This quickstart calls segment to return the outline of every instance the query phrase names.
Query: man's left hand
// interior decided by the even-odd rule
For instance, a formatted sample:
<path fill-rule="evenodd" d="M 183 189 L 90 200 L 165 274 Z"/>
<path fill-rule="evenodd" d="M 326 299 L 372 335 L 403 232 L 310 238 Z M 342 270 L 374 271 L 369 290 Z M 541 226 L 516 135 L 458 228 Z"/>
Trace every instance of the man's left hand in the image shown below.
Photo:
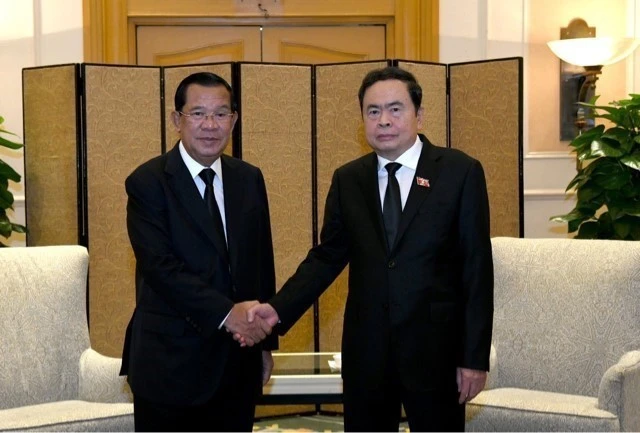
<path fill-rule="evenodd" d="M 263 386 L 266 385 L 270 378 L 274 365 L 273 357 L 271 351 L 262 351 L 262 359 L 263 365 L 262 363 L 263 369 L 262 374 Z"/>
<path fill-rule="evenodd" d="M 457 377 L 458 391 L 460 392 L 459 401 L 460 404 L 471 401 L 474 398 L 483 390 L 486 383 L 487 375 L 486 371 L 463 368 L 459 367 L 457 370 Z"/>

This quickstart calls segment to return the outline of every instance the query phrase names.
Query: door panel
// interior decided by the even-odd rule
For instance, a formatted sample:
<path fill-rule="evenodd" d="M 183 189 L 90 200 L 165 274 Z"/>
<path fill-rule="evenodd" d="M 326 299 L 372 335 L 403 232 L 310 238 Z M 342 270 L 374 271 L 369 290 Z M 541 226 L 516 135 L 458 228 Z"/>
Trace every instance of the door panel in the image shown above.
<path fill-rule="evenodd" d="M 263 31 L 263 62 L 269 62 L 314 64 L 321 63 L 337 63 L 362 61 L 386 58 L 385 45 L 385 25 L 371 25 L 369 26 L 329 26 L 317 27 L 313 26 L 301 27 L 265 27 Z"/>
<path fill-rule="evenodd" d="M 162 66 L 201 63 L 212 63 L 234 61 L 260 61 L 260 27 L 224 26 L 138 26 L 137 31 L 137 64 Z"/>

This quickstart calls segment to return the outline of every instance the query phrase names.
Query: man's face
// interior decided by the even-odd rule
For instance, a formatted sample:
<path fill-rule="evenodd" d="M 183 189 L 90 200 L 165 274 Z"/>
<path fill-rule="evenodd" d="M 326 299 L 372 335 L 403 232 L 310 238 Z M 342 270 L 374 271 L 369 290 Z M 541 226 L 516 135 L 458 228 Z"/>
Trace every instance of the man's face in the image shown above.
<path fill-rule="evenodd" d="M 363 117 L 365 133 L 368 142 L 377 154 L 389 160 L 395 160 L 414 144 L 418 131 L 422 126 L 423 108 L 419 109 L 417 114 L 409 94 L 406 84 L 399 80 L 392 79 L 376 82 L 365 91 L 363 98 Z"/>
<path fill-rule="evenodd" d="M 237 113 L 232 112 L 229 91 L 223 86 L 206 87 L 196 84 L 192 84 L 187 88 L 185 105 L 182 109 L 183 114 L 173 111 L 172 120 L 178 131 L 187 153 L 195 160 L 204 166 L 209 166 L 224 152 L 237 119 Z M 203 119 L 203 112 L 206 116 Z"/>

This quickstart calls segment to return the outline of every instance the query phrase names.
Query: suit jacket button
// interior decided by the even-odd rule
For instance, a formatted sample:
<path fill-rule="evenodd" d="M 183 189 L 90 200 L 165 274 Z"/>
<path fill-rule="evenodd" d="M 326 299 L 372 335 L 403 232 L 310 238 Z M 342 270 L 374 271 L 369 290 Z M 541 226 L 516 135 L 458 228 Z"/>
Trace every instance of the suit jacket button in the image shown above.
<path fill-rule="evenodd" d="M 396 266 L 396 261 L 392 259 L 388 263 L 388 268 L 391 269 L 395 268 Z"/>

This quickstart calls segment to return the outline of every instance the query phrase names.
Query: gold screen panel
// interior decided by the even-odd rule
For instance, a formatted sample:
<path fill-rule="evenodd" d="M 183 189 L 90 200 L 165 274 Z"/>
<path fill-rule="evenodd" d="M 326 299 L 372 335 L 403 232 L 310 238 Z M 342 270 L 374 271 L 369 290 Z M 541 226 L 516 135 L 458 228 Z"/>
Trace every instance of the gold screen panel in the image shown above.
<path fill-rule="evenodd" d="M 164 81 L 164 96 L 165 128 L 164 134 L 165 134 L 166 151 L 172 149 L 180 137 L 171 119 L 171 114 L 174 110 L 175 105 L 174 100 L 176 90 L 181 81 L 189 75 L 198 72 L 211 72 L 216 74 L 223 78 L 230 84 L 232 84 L 232 74 L 231 63 L 223 63 L 219 64 L 203 64 L 186 66 L 168 67 L 163 67 Z M 232 155 L 231 139 L 224 152 L 226 155 Z"/>
<path fill-rule="evenodd" d="M 361 112 L 357 95 L 363 78 L 370 70 L 388 66 L 386 61 L 336 65 L 316 65 L 316 106 L 317 138 L 317 193 L 319 234 L 323 222 L 325 202 L 333 174 L 336 169 L 348 162 L 372 151 L 365 138 Z M 321 297 L 319 312 L 320 351 L 341 351 L 343 317 L 348 288 L 348 267 L 342 273 Z"/>
<path fill-rule="evenodd" d="M 451 147 L 461 150 L 482 162 L 486 177 L 490 203 L 491 221 L 491 236 L 521 237 L 522 194 L 521 185 L 521 95 L 520 91 L 521 75 L 521 58 L 510 59 L 455 65 L 450 66 L 451 140 Z"/>
<path fill-rule="evenodd" d="M 242 130 L 241 143 L 242 159 L 259 167 L 263 173 L 268 193 L 276 270 L 276 286 L 278 290 L 294 272 L 312 245 L 311 120 L 311 66 L 260 64 L 240 64 L 240 77 L 242 117 Z M 313 352 L 313 314 L 308 310 L 280 341 L 280 352 Z M 314 407 L 302 405 L 260 406 L 256 409 L 257 416 L 269 416 L 310 411 Z"/>
<path fill-rule="evenodd" d="M 433 144 L 438 146 L 447 147 L 447 103 L 446 84 L 447 74 L 446 65 L 440 64 L 434 64 L 399 61 L 397 66 L 412 73 L 416 78 L 422 89 L 422 106 L 424 109 L 424 115 L 423 126 L 420 132 L 426 135 Z"/>
<path fill-rule="evenodd" d="M 240 64 L 240 75 L 242 118 L 242 159 L 260 167 L 264 175 L 268 192 L 276 267 L 276 287 L 280 288 L 295 271 L 312 245 L 312 229 L 311 94 L 311 66 L 260 64 Z M 313 352 L 313 314 L 309 310 L 280 341 L 280 350 L 284 352 Z"/>
<path fill-rule="evenodd" d="M 93 347 L 100 352 L 109 356 L 121 356 L 125 329 L 135 306 L 135 261 L 126 229 L 126 209 L 127 199 L 124 184 L 126 178 L 138 165 L 161 153 L 160 67 L 124 67 L 85 65 L 86 159 L 87 211 L 90 260 L 89 282 L 91 339 Z"/>
<path fill-rule="evenodd" d="M 24 69 L 23 75 L 25 187 L 26 205 L 27 245 L 32 246 L 79 244 L 78 210 L 77 139 L 78 135 L 76 103 L 76 64 L 41 68 Z"/>

